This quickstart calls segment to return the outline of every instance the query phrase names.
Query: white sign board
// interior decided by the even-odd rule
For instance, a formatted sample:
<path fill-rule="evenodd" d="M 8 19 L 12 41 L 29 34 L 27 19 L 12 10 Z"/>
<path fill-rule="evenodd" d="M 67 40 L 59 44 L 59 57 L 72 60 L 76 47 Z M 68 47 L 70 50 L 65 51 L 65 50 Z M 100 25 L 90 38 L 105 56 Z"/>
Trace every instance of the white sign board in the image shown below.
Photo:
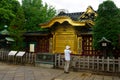
<path fill-rule="evenodd" d="M 12 56 L 16 55 L 17 51 L 11 51 L 7 54 L 10 56 Z"/>
<path fill-rule="evenodd" d="M 25 53 L 24 51 L 20 51 L 15 55 L 18 56 L 22 57 Z"/>
<path fill-rule="evenodd" d="M 34 52 L 35 44 L 30 44 L 30 52 Z"/>

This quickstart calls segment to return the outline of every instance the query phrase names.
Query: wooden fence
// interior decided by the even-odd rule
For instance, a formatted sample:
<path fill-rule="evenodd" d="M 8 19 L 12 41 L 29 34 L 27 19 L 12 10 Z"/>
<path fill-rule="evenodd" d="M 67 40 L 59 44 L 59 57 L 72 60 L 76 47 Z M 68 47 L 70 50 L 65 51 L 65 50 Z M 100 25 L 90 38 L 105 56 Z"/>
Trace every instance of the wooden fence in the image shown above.
<path fill-rule="evenodd" d="M 26 53 L 22 56 L 17 56 L 17 54 L 15 55 L 9 55 L 9 53 L 10 51 L 2 49 L 0 51 L 0 61 L 3 62 L 11 63 L 16 64 L 34 64 L 35 60 L 35 54 L 34 53 L 30 53 L 24 52 Z M 19 52 L 18 50 L 17 52 Z"/>
<path fill-rule="evenodd" d="M 72 69 L 77 70 L 88 70 L 99 71 L 114 72 L 120 72 L 120 57 L 116 59 L 113 57 L 109 58 L 111 57 L 103 58 L 105 57 L 93 56 L 84 56 L 72 55 L 71 58 L 71 65 L 70 65 Z M 58 54 L 56 54 L 55 57 L 55 67 L 59 68 L 63 68 L 64 66 L 64 61 L 65 63 L 64 59 L 64 55 Z"/>
<path fill-rule="evenodd" d="M 117 58 L 117 59 L 113 57 L 107 57 L 107 58 L 96 56 L 86 56 L 72 55 L 71 58 L 71 63 L 70 67 L 71 69 L 79 71 L 80 70 L 87 70 L 100 71 L 115 72 L 120 72 L 120 57 Z M 35 64 L 36 56 L 34 53 L 30 53 L 24 52 L 26 53 L 22 56 L 18 56 L 14 55 L 15 56 L 10 56 L 8 55 L 10 51 L 4 50 L 0 50 L 0 61 L 3 62 L 11 63 L 16 64 L 30 64 L 34 65 Z M 54 67 L 59 68 L 63 68 L 64 66 L 64 55 L 60 54 L 55 54 L 54 57 L 55 55 L 54 60 L 54 64 L 53 62 Z"/>

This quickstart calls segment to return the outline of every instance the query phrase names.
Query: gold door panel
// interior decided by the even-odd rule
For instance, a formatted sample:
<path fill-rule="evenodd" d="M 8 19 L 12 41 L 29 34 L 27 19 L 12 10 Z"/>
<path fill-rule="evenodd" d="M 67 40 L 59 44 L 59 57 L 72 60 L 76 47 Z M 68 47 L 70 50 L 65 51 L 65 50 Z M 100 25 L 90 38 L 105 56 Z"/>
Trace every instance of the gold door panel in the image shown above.
<path fill-rule="evenodd" d="M 63 53 L 66 45 L 69 45 L 70 46 L 72 51 L 76 50 L 74 49 L 75 47 L 75 35 L 71 34 L 73 35 L 69 34 L 57 34 L 55 37 L 55 47 L 54 45 L 55 49 L 55 53 Z"/>

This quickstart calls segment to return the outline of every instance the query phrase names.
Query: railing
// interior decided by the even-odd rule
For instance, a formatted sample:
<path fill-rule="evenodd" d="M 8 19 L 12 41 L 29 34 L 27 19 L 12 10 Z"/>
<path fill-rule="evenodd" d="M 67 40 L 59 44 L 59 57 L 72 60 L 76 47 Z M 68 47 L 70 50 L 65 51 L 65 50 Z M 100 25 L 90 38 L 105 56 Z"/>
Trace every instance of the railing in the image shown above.
<path fill-rule="evenodd" d="M 116 59 L 113 57 L 109 58 L 111 57 L 103 58 L 105 57 L 93 56 L 84 56 L 72 55 L 71 58 L 71 65 L 70 65 L 72 69 L 77 70 L 89 70 L 100 71 L 115 72 L 120 72 L 120 57 Z M 56 54 L 55 57 L 55 67 L 59 68 L 63 68 L 64 66 L 64 55 L 58 54 Z"/>
<path fill-rule="evenodd" d="M 35 53 L 31 53 L 25 52 L 26 53 L 22 56 L 17 56 L 17 54 L 15 55 L 8 55 L 10 51 L 2 49 L 0 51 L 0 61 L 3 62 L 11 63 L 16 64 L 34 64 L 35 60 Z"/>
<path fill-rule="evenodd" d="M 87 70 L 100 71 L 115 72 L 120 72 L 120 57 L 117 58 L 117 59 L 113 57 L 107 57 L 107 58 L 96 56 L 86 56 L 72 55 L 71 58 L 71 63 L 70 67 L 71 69 L 79 71 L 80 70 Z M 35 54 L 31 53 L 27 53 L 27 51 L 23 56 L 19 56 L 13 55 L 15 56 L 10 56 L 7 54 L 11 51 L 4 50 L 0 50 L 0 61 L 3 62 L 11 63 L 16 64 L 30 64 L 34 65 L 35 63 L 36 58 Z M 63 68 L 64 66 L 64 55 L 60 54 L 55 54 L 54 67 L 59 68 Z"/>
<path fill-rule="evenodd" d="M 30 53 L 22 51 L 10 51 L 2 49 L 0 51 L 0 61 L 3 62 L 14 64 L 21 64 L 25 65 L 26 64 L 30 64 L 36 66 L 43 66 L 52 67 L 53 69 L 54 65 L 54 54 L 50 53 L 36 53 L 38 54 L 34 53 Z M 21 54 L 18 53 L 22 52 L 21 53 Z"/>
<path fill-rule="evenodd" d="M 35 62 L 35 66 L 38 66 L 50 68 L 54 68 L 54 57 L 55 59 L 54 54 L 50 53 L 37 53 L 36 56 Z"/>

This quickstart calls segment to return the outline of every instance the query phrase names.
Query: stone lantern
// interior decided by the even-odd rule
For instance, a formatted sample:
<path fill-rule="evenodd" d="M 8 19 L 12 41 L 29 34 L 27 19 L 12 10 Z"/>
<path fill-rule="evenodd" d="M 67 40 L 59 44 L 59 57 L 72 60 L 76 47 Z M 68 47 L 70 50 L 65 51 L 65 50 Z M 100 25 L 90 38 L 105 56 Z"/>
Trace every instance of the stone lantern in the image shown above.
<path fill-rule="evenodd" d="M 104 57 L 107 57 L 107 51 L 109 46 L 110 46 L 111 43 L 112 42 L 104 37 L 103 37 L 97 42 L 99 42 L 101 47 L 102 47 Z"/>

